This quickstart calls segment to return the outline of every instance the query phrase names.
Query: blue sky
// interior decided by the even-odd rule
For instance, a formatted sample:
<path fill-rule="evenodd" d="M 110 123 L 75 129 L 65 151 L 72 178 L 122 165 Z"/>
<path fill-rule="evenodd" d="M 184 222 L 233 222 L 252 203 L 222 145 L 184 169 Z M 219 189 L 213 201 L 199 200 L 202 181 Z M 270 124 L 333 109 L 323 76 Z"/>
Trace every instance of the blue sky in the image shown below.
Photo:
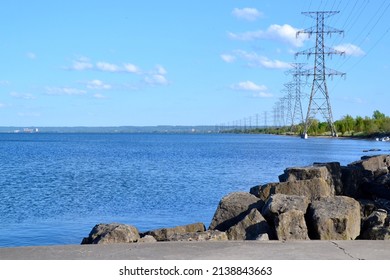
<path fill-rule="evenodd" d="M 315 25 L 314 20 L 300 13 L 306 11 L 339 10 L 340 13 L 327 19 L 326 24 L 345 31 L 344 36 L 334 34 L 324 40 L 327 45 L 347 52 L 345 56 L 328 58 L 327 66 L 347 74 L 346 79 L 335 77 L 327 82 L 335 120 L 347 114 L 354 116 L 371 116 L 375 109 L 390 115 L 390 80 L 389 29 L 390 3 L 386 0 L 371 1 L 365 0 L 350 1 L 342 0 L 243 0 L 183 1 L 176 0 L 154 1 L 150 0 L 136 1 L 115 0 L 109 1 L 42 1 L 3 0 L 1 4 L 0 15 L 0 126 L 108 126 L 131 125 L 212 125 L 231 122 L 259 114 L 259 122 L 264 122 L 264 112 L 268 112 L 268 122 L 272 122 L 272 110 L 276 102 L 285 95 L 283 85 L 292 79 L 285 73 L 293 62 L 307 62 L 310 68 L 313 64 L 313 57 L 300 56 L 295 60 L 294 53 L 315 46 L 314 37 L 295 36 L 296 31 Z M 309 86 L 303 91 L 310 92 Z"/>

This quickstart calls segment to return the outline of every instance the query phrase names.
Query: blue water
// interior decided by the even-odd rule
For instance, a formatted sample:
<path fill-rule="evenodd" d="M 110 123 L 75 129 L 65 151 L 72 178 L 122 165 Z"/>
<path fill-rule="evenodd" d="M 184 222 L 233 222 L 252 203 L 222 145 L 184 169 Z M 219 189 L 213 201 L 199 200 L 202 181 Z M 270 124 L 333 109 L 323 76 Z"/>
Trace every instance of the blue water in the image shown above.
<path fill-rule="evenodd" d="M 373 155 L 362 151 L 368 149 L 382 149 L 382 153 L 389 153 L 390 144 L 377 141 L 311 138 L 306 140 L 293 137 L 262 135 L 245 135 L 145 134 L 0 134 L 0 247 L 63 244 L 79 244 L 96 223 L 120 222 L 134 225 L 141 231 L 202 221 L 208 226 L 220 199 L 231 191 L 248 191 L 251 186 L 276 181 L 286 167 L 308 165 L 314 162 L 338 161 L 345 165 L 365 155 Z"/>

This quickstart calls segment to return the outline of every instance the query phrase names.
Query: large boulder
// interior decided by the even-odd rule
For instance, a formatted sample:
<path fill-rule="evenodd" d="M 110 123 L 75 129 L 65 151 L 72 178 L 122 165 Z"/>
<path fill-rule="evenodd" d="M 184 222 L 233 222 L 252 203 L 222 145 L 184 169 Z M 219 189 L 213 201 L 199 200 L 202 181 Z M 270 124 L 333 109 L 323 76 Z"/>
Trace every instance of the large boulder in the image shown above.
<path fill-rule="evenodd" d="M 88 237 L 84 238 L 81 244 L 103 244 L 124 243 L 131 243 L 139 241 L 140 236 L 137 228 L 133 226 L 129 225 L 114 223 L 109 224 L 97 224 L 91 231 Z"/>
<path fill-rule="evenodd" d="M 329 162 L 325 163 L 314 163 L 313 166 L 326 167 L 329 175 L 324 179 L 327 179 L 329 183 L 333 186 L 335 193 L 335 195 L 342 195 L 343 193 L 343 188 L 342 177 L 341 166 L 339 162 Z"/>
<path fill-rule="evenodd" d="M 362 170 L 365 170 L 371 172 L 374 177 L 378 177 L 382 175 L 386 174 L 390 172 L 390 155 L 379 155 L 375 156 L 365 156 L 361 158 L 361 160 L 352 163 L 347 166 L 352 166 Z"/>
<path fill-rule="evenodd" d="M 256 240 L 260 238 L 265 234 L 270 233 L 270 228 L 267 222 L 257 209 L 253 208 L 244 218 L 235 225 L 231 227 L 227 230 L 227 233 L 229 240 Z"/>
<path fill-rule="evenodd" d="M 262 215 L 267 219 L 272 221 L 275 217 L 281 214 L 292 210 L 296 210 L 300 211 L 305 214 L 307 210 L 310 201 L 307 197 L 303 196 L 292 195 L 278 194 L 274 194 L 267 200 L 262 210 Z"/>
<path fill-rule="evenodd" d="M 290 211 L 283 213 L 274 218 L 276 236 L 278 240 L 309 240 L 307 225 L 306 225 L 304 213 L 298 210 L 290 210 Z"/>
<path fill-rule="evenodd" d="M 275 194 L 269 198 L 263 208 L 262 213 L 265 218 L 274 226 L 276 238 L 279 240 L 305 240 L 309 239 L 308 232 L 305 220 L 305 214 L 310 201 L 307 197 L 293 195 Z"/>
<path fill-rule="evenodd" d="M 212 230 L 226 231 L 231 227 L 235 225 L 245 217 L 252 209 L 256 209 L 261 210 L 264 204 L 264 202 L 257 197 L 249 193 L 243 192 L 235 192 L 227 195 L 228 196 L 223 197 L 218 206 L 210 224 L 209 229 Z"/>
<path fill-rule="evenodd" d="M 382 209 L 380 209 L 373 211 L 368 217 L 364 219 L 362 227 L 362 230 L 363 232 L 370 228 L 384 226 L 386 221 L 387 215 L 387 211 Z"/>
<path fill-rule="evenodd" d="M 144 235 L 148 235 L 152 236 L 158 241 L 170 241 L 172 236 L 177 235 L 185 234 L 187 233 L 191 233 L 204 232 L 205 230 L 205 225 L 202 223 L 193 223 L 195 224 L 191 224 L 169 228 L 164 228 L 148 231 L 142 234 Z"/>
<path fill-rule="evenodd" d="M 369 216 L 364 220 L 362 228 L 362 232 L 359 238 L 361 239 L 376 240 L 390 240 L 390 235 L 389 218 L 387 214 L 387 211 L 382 209 L 378 209 Z"/>
<path fill-rule="evenodd" d="M 252 188 L 251 191 L 252 194 L 256 193 L 259 197 L 261 199 L 265 201 L 272 195 L 277 194 L 295 195 L 307 197 L 310 200 L 316 200 L 322 197 L 326 197 L 333 196 L 334 192 L 333 188 L 325 179 L 321 178 L 316 178 L 312 179 L 295 181 L 290 181 L 278 183 L 271 183 L 261 186 Z"/>
<path fill-rule="evenodd" d="M 307 223 L 311 239 L 332 240 L 353 240 L 360 235 L 361 219 L 360 204 L 352 198 L 343 196 L 336 196 L 334 197 L 327 197 L 311 203 L 307 215 Z"/>
<path fill-rule="evenodd" d="M 326 166 L 307 166 L 305 167 L 292 167 L 285 169 L 283 174 L 279 176 L 279 181 L 282 182 L 296 181 L 303 180 L 307 180 L 317 178 L 321 178 L 326 179 L 330 178 L 330 175 L 328 170 Z"/>

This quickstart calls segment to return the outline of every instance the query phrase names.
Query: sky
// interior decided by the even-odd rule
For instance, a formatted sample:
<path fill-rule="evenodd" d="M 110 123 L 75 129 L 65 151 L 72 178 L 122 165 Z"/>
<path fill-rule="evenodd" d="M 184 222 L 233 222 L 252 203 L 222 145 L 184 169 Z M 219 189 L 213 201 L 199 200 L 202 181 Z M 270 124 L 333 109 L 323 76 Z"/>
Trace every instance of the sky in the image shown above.
<path fill-rule="evenodd" d="M 233 123 L 245 118 L 257 116 L 258 122 L 272 124 L 274 106 L 285 94 L 285 84 L 293 79 L 287 73 L 293 63 L 307 63 L 307 69 L 313 68 L 315 56 L 293 55 L 315 47 L 315 37 L 296 33 L 316 25 L 314 19 L 302 13 L 312 11 L 340 11 L 325 20 L 327 26 L 344 31 L 344 35 L 334 34 L 325 37 L 325 45 L 346 54 L 326 57 L 326 67 L 345 73 L 345 78 L 336 76 L 327 80 L 334 118 L 338 119 L 348 114 L 354 116 L 372 116 L 374 109 L 390 115 L 390 57 L 389 53 L 390 39 L 389 28 L 390 4 L 389 0 L 299 0 L 204 0 L 190 1 L 170 0 L 160 1 L 98 0 L 36 1 L 2 0 L 0 13 L 0 126 L 92 126 L 209 125 Z M 305 115 L 311 82 L 309 78 L 302 97 Z"/>

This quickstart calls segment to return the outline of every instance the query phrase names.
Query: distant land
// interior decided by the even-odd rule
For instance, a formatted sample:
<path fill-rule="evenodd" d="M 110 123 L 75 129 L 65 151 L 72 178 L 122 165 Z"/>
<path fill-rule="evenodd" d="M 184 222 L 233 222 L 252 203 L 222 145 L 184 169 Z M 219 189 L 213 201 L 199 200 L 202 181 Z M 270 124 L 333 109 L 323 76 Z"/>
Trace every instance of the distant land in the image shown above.
<path fill-rule="evenodd" d="M 33 127 L 35 126 L 27 127 L 0 127 L 0 133 L 215 133 L 217 128 L 214 126 L 183 126 L 163 125 L 158 126 L 123 126 L 101 127 L 88 127 L 84 126 L 66 127 Z"/>

